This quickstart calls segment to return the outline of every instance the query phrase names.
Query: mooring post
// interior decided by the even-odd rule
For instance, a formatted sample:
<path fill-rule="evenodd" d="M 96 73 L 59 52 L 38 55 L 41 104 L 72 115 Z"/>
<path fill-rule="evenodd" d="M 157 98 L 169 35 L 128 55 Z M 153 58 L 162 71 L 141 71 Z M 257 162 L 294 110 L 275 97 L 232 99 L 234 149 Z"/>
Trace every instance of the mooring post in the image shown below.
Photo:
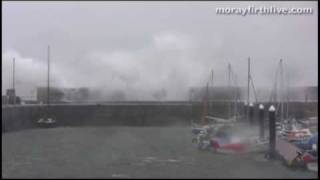
<path fill-rule="evenodd" d="M 275 114 L 275 108 L 272 104 L 269 109 L 269 156 L 271 159 L 275 158 L 275 153 L 276 137 L 276 124 L 275 119 L 276 121 Z"/>
<path fill-rule="evenodd" d="M 253 124 L 253 119 L 254 111 L 254 107 L 253 103 L 250 103 L 248 109 L 249 107 L 249 121 L 251 127 Z"/>
<path fill-rule="evenodd" d="M 259 125 L 260 139 L 264 139 L 264 108 L 263 104 L 260 104 L 259 107 Z"/>
<path fill-rule="evenodd" d="M 244 117 L 247 117 L 247 111 L 248 113 L 247 108 L 247 103 L 245 101 L 243 107 L 244 113 Z"/>

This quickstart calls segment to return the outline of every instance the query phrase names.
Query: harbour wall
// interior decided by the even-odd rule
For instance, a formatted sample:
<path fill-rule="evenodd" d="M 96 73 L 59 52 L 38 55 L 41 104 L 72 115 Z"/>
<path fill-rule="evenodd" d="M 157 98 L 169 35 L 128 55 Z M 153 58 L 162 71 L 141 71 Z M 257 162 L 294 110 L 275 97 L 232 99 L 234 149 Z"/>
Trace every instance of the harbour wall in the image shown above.
<path fill-rule="evenodd" d="M 83 104 L 50 105 L 49 107 L 42 105 L 28 105 L 2 106 L 2 132 L 7 132 L 35 128 L 37 127 L 37 121 L 47 113 L 56 120 L 58 126 L 160 126 L 189 125 L 193 122 L 199 122 L 200 117 L 203 115 L 204 104 L 200 102 L 126 102 L 124 103 Z M 229 113 L 234 114 L 235 108 L 239 115 L 244 115 L 246 106 L 239 102 L 236 107 L 233 103 L 230 110 L 230 103 L 224 102 L 211 102 L 208 106 L 207 113 L 214 116 L 225 118 L 229 116 Z M 289 114 L 294 117 L 299 118 L 314 116 L 317 116 L 318 112 L 318 102 L 312 102 L 306 103 L 304 102 L 289 102 Z M 257 104 L 254 108 L 255 110 L 254 117 L 256 118 L 258 111 Z M 264 103 L 266 110 L 270 105 L 270 103 Z"/>

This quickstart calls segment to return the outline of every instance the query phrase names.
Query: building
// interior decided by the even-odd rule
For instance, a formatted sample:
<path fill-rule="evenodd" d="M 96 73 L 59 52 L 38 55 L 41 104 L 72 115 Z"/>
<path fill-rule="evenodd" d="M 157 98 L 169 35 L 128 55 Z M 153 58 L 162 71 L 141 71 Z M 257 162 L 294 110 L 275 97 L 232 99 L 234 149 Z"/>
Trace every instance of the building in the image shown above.
<path fill-rule="evenodd" d="M 64 94 L 61 90 L 62 89 L 52 87 L 51 89 L 50 87 L 50 100 L 49 98 L 50 103 L 61 103 L 63 98 Z M 42 104 L 47 104 L 48 98 L 48 94 L 47 96 L 48 89 L 45 87 L 41 87 L 37 88 L 37 101 Z"/>
<path fill-rule="evenodd" d="M 6 91 L 6 95 L 2 96 L 2 104 L 21 104 L 21 98 L 18 96 L 16 96 L 15 89 L 7 89 Z"/>
<path fill-rule="evenodd" d="M 61 88 L 53 87 L 51 88 L 50 89 L 50 103 L 63 103 L 82 102 L 87 101 L 87 100 L 89 96 L 89 89 L 87 88 Z M 45 87 L 41 87 L 37 88 L 37 101 L 46 104 L 47 102 L 47 95 L 48 89 Z"/>

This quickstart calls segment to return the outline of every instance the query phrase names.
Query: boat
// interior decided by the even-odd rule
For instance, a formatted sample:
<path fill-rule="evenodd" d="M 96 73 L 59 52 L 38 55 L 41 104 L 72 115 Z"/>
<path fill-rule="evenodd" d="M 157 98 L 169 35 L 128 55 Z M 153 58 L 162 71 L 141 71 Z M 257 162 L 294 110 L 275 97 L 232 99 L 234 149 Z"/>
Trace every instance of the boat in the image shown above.
<path fill-rule="evenodd" d="M 48 46 L 48 68 L 47 85 L 47 95 L 46 93 L 47 99 L 47 103 L 44 110 L 45 110 L 45 112 L 44 117 L 40 118 L 37 122 L 38 127 L 45 128 L 47 128 L 56 127 L 57 123 L 53 118 L 50 118 L 51 114 L 50 107 L 50 74 L 50 46 Z"/>
<path fill-rule="evenodd" d="M 233 126 L 236 121 L 237 117 L 235 116 L 226 119 L 224 118 L 216 117 L 211 115 L 207 112 L 209 103 L 209 83 L 208 81 L 206 88 L 206 93 L 203 100 L 203 112 L 201 120 L 201 124 L 192 124 L 192 130 L 191 130 L 193 135 L 192 142 L 196 144 L 196 146 L 200 149 L 208 149 L 211 145 L 211 139 L 216 136 L 217 133 L 223 131 L 226 127 Z M 212 73 L 211 79 L 213 82 L 213 71 Z M 229 71 L 230 69 L 230 64 L 229 66 Z M 231 112 L 230 110 L 229 108 L 229 112 Z"/>
<path fill-rule="evenodd" d="M 301 126 L 305 128 L 309 128 L 311 132 L 318 132 L 318 117 L 309 117 L 311 118 L 303 119 L 298 120 L 298 123 L 302 125 Z"/>
<path fill-rule="evenodd" d="M 56 127 L 57 123 L 56 120 L 55 120 L 51 118 L 40 118 L 37 122 L 38 127 L 47 128 Z"/>
<path fill-rule="evenodd" d="M 309 139 L 312 135 L 312 134 L 309 128 L 305 128 L 298 123 L 295 119 L 293 119 L 289 121 L 285 121 L 282 123 L 282 127 L 280 131 L 279 129 L 279 133 L 282 138 L 287 140 L 291 142 L 296 141 L 301 141 Z"/>
<path fill-rule="evenodd" d="M 204 110 L 202 118 L 202 126 L 193 125 L 192 132 L 194 136 L 192 142 L 195 143 L 198 148 L 202 150 L 211 150 L 215 152 L 226 153 L 243 153 L 247 152 L 258 151 L 265 148 L 268 143 L 268 140 L 259 139 L 259 137 L 255 137 L 251 138 L 247 137 L 245 138 L 239 139 L 235 129 L 234 130 L 238 118 L 236 108 L 234 108 L 234 114 L 235 115 L 231 116 L 231 102 L 229 105 L 229 114 L 228 118 L 224 118 L 213 116 L 208 114 L 207 111 L 208 100 L 204 97 Z M 230 63 L 228 67 L 230 76 L 231 68 Z M 207 85 L 207 93 L 205 97 L 208 97 L 208 82 Z M 230 82 L 228 84 L 230 87 Z"/>
<path fill-rule="evenodd" d="M 292 142 L 301 149 L 307 151 L 315 156 L 317 156 L 317 151 L 318 151 L 317 147 L 318 143 L 318 133 L 315 133 L 314 135 L 307 140 L 303 141 L 300 141 Z"/>

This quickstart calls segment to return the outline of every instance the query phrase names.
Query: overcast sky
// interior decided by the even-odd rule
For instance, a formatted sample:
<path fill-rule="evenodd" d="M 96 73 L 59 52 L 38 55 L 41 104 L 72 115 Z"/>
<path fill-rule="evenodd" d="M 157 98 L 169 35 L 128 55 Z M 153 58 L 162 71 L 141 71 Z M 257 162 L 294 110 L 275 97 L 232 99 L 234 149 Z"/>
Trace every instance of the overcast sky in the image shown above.
<path fill-rule="evenodd" d="M 11 86 L 12 58 L 16 58 L 17 93 L 24 96 L 35 94 L 35 87 L 45 85 L 46 75 L 47 45 L 51 46 L 52 74 L 52 86 L 71 87 L 83 87 L 98 88 L 107 94 L 115 90 L 125 90 L 137 100 L 146 92 L 153 92 L 163 88 L 167 90 L 169 99 L 184 99 L 189 87 L 205 85 L 213 68 L 217 85 L 226 85 L 227 79 L 227 64 L 230 63 L 238 77 L 239 85 L 246 86 L 247 59 L 250 55 L 252 62 L 252 75 L 256 86 L 265 86 L 272 87 L 277 65 L 280 58 L 284 59 L 284 67 L 288 75 L 288 79 L 291 86 L 317 85 L 318 65 L 317 2 L 237 2 L 3 2 L 2 21 L 2 94 Z M 315 12 L 311 15 L 251 15 L 246 16 L 232 15 L 216 15 L 216 7 L 246 7 L 250 5 L 258 7 L 262 6 L 289 7 L 311 7 Z"/>

